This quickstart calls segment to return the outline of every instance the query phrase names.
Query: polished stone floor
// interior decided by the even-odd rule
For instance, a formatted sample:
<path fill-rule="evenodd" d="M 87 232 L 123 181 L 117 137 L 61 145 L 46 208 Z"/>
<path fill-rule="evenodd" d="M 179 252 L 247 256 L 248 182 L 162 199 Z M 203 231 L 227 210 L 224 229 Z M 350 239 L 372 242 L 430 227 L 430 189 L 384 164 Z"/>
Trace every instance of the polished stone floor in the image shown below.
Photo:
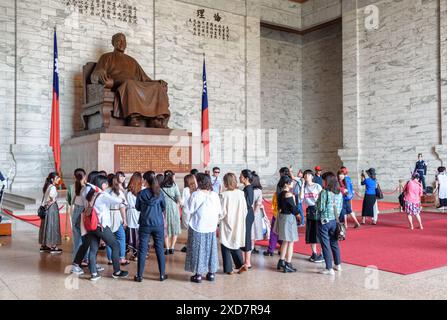
<path fill-rule="evenodd" d="M 206 282 L 199 284 L 189 282 L 190 274 L 183 271 L 185 254 L 179 252 L 167 257 L 167 271 L 170 278 L 164 282 L 159 282 L 155 256 L 152 249 L 146 267 L 145 280 L 141 283 L 135 283 L 132 279 L 136 269 L 135 262 L 128 266 L 131 275 L 128 279 L 118 280 L 111 278 L 112 267 L 106 265 L 106 261 L 103 255 L 98 259 L 106 268 L 101 279 L 95 283 L 90 282 L 83 276 L 78 277 L 68 274 L 71 258 L 71 242 L 64 242 L 62 248 L 66 250 L 60 255 L 40 254 L 37 242 L 37 228 L 27 225 L 14 233 L 13 237 L 0 237 L 0 299 L 299 299 L 367 299 L 447 299 L 447 267 L 432 270 L 407 276 L 372 270 L 345 264 L 342 272 L 333 277 L 317 274 L 322 266 L 309 263 L 304 256 L 295 255 L 294 264 L 300 270 L 294 274 L 285 274 L 277 272 L 275 268 L 277 257 L 267 258 L 261 255 L 254 256 L 253 263 L 254 269 L 241 275 L 226 275 L 219 273 L 214 283 Z M 185 240 L 181 238 L 176 249 L 180 249 Z"/>

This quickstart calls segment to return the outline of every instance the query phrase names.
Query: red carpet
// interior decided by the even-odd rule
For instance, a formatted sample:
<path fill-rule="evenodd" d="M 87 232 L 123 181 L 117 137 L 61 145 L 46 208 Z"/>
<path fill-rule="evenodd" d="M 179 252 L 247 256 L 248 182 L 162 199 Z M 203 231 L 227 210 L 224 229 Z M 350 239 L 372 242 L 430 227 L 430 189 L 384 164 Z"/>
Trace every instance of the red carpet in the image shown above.
<path fill-rule="evenodd" d="M 447 266 L 447 215 L 440 213 L 422 213 L 424 230 L 416 229 L 412 231 L 408 228 L 408 223 L 404 212 L 379 215 L 379 222 L 377 226 L 366 225 L 354 230 L 352 222 L 348 231 L 348 237 L 346 241 L 340 242 L 342 262 L 365 267 L 374 266 L 383 271 L 406 275 L 441 267 Z M 296 243 L 294 252 L 302 254 L 311 255 L 310 246 L 305 244 L 305 228 L 299 228 L 300 241 Z M 267 246 L 269 241 L 258 241 L 259 245 Z M 266 202 L 264 207 L 271 213 L 270 204 Z"/>

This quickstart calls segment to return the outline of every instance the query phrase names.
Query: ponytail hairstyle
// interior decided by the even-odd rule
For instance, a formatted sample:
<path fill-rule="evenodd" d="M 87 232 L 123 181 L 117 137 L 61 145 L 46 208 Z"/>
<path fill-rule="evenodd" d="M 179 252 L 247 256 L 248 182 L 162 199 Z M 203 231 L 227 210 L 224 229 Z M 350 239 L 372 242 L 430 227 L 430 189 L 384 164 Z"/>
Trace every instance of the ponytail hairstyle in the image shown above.
<path fill-rule="evenodd" d="M 242 169 L 241 173 L 244 178 L 248 179 L 248 180 L 250 183 L 250 185 L 253 181 L 253 175 L 252 171 L 251 171 L 247 169 L 243 170 Z"/>
<path fill-rule="evenodd" d="M 113 186 L 113 179 L 115 178 L 115 174 L 111 173 L 112 174 L 108 174 L 107 177 L 107 181 L 109 188 L 112 188 Z"/>
<path fill-rule="evenodd" d="M 43 189 L 42 188 L 44 195 L 51 184 L 52 185 L 56 179 L 59 176 L 57 172 L 51 172 L 47 177 L 45 181 L 45 183 Z"/>
<path fill-rule="evenodd" d="M 146 182 L 148 189 L 152 192 L 155 197 L 159 197 L 160 195 L 160 186 L 158 182 L 157 177 L 154 171 L 148 171 L 143 174 L 143 178 Z"/>
<path fill-rule="evenodd" d="M 75 194 L 76 196 L 80 196 L 81 190 L 83 186 L 82 183 L 86 175 L 86 172 L 82 169 L 79 168 L 74 171 L 75 183 Z"/>

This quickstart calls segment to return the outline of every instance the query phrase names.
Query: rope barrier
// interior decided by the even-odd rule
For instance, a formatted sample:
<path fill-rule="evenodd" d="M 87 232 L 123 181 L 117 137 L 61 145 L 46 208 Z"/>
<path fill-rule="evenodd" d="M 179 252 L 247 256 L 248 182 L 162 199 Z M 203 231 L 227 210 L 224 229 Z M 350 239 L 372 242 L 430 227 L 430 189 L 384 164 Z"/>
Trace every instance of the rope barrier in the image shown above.
<path fill-rule="evenodd" d="M 35 218 L 26 218 L 19 216 L 14 215 L 10 210 L 3 208 L 2 209 L 3 213 L 4 213 L 12 217 L 23 221 L 28 222 L 40 221 L 41 219 L 39 217 Z M 65 205 L 61 205 L 63 206 L 59 207 L 59 211 L 65 207 Z"/>
<path fill-rule="evenodd" d="M 2 209 L 3 213 L 4 213 L 12 217 L 26 222 L 38 221 L 40 220 L 39 216 L 38 218 L 29 219 L 14 215 L 12 212 L 6 209 Z"/>

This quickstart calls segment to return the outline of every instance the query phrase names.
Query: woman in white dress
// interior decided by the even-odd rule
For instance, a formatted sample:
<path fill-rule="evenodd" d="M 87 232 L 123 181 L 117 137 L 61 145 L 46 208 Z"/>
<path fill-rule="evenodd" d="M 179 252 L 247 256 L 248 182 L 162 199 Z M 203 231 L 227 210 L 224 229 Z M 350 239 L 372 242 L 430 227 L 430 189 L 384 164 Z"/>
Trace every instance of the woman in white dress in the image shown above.
<path fill-rule="evenodd" d="M 262 186 L 261 185 L 259 176 L 253 171 L 253 180 L 252 185 L 254 189 L 254 217 L 255 217 L 252 230 L 252 239 L 253 245 L 252 243 L 253 248 L 252 253 L 255 254 L 259 254 L 259 250 L 256 249 L 255 245 L 255 241 L 264 240 L 264 231 L 263 231 L 265 211 L 264 209 L 263 202 Z"/>
<path fill-rule="evenodd" d="M 138 233 L 140 212 L 135 208 L 136 201 L 138 194 L 142 189 L 142 176 L 140 172 L 135 172 L 132 176 L 127 187 L 126 197 L 128 206 L 127 208 L 126 215 L 127 219 L 126 238 L 127 249 L 130 254 L 130 261 L 137 261 L 138 245 Z"/>
<path fill-rule="evenodd" d="M 446 168 L 444 167 L 439 167 L 438 170 L 438 174 L 436 180 L 436 184 L 435 193 L 437 192 L 438 193 L 439 201 L 440 205 L 439 210 L 443 210 L 447 209 L 447 177 Z"/>
<path fill-rule="evenodd" d="M 191 194 L 197 190 L 197 182 L 194 174 L 189 174 L 184 177 L 184 187 L 182 193 L 182 205 L 181 203 L 182 211 L 181 221 L 182 223 L 182 229 L 183 229 L 187 230 L 189 225 L 190 215 L 191 213 L 189 209 L 189 201 Z M 187 251 L 187 247 L 185 245 L 181 250 L 181 252 L 185 252 Z"/>
<path fill-rule="evenodd" d="M 224 185 L 226 190 L 221 193 L 222 213 L 219 217 L 220 223 L 220 239 L 222 256 L 224 268 L 224 272 L 229 275 L 233 274 L 233 263 L 236 269 L 240 269 L 244 265 L 244 261 L 242 255 L 241 247 L 245 246 L 247 207 L 247 202 L 245 198 L 244 192 L 237 188 L 237 178 L 235 174 L 231 173 L 227 173 L 223 179 Z"/>

